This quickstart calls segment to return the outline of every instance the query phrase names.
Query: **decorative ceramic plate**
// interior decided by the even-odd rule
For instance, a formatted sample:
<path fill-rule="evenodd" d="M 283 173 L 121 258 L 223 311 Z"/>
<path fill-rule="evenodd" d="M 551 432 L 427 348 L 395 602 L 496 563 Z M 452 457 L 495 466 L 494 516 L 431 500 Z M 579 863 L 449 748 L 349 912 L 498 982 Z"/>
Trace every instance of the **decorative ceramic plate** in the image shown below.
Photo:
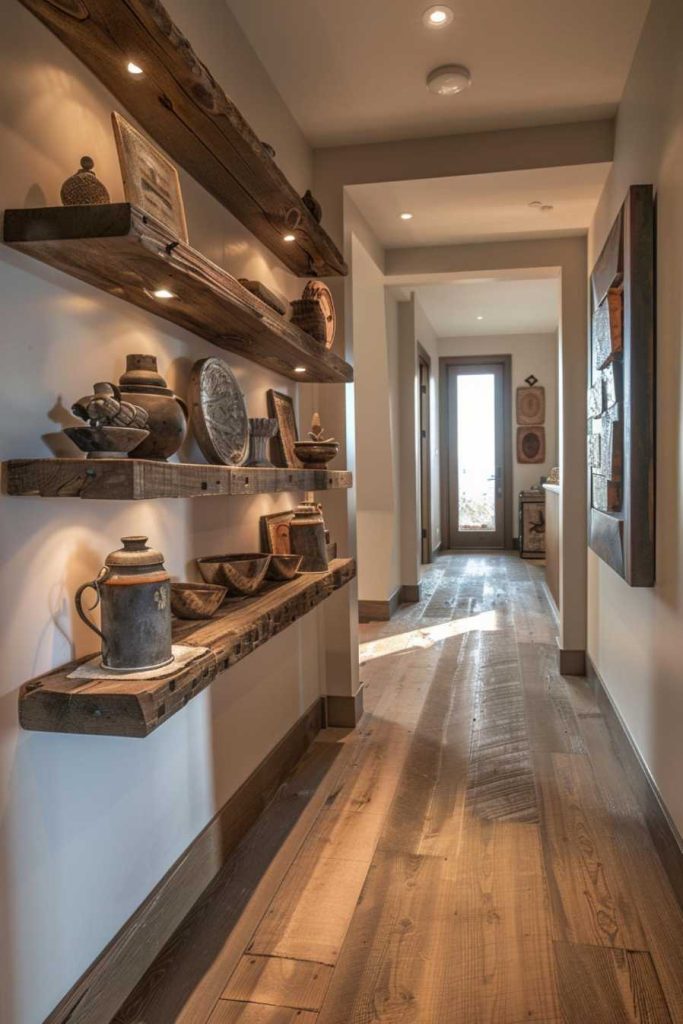
<path fill-rule="evenodd" d="M 302 294 L 302 299 L 317 299 L 320 303 L 326 322 L 326 336 L 325 345 L 326 349 L 330 349 L 334 342 L 336 331 L 336 314 L 333 299 L 329 289 L 322 281 L 312 280 L 306 286 Z"/>
<path fill-rule="evenodd" d="M 201 451 L 210 463 L 239 466 L 247 459 L 249 445 L 249 423 L 244 398 L 233 372 L 225 361 L 219 358 L 213 357 L 197 361 L 192 370 L 188 395 L 194 432 Z"/>

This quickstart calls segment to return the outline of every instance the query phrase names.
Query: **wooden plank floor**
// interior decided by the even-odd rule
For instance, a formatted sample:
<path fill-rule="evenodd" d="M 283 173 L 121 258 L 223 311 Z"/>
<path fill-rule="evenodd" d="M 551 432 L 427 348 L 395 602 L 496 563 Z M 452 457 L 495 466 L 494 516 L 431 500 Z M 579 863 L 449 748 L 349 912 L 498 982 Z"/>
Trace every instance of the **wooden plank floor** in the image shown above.
<path fill-rule="evenodd" d="M 458 1024 L 670 1024 L 683 1021 L 683 918 L 600 710 L 579 682 L 558 675 L 555 625 L 544 596 L 542 568 L 510 554 L 442 556 L 427 572 L 422 603 L 403 607 L 391 622 L 362 626 L 361 673 L 366 685 L 366 715 L 354 733 L 326 730 L 114 1019 L 116 1024 Z"/>

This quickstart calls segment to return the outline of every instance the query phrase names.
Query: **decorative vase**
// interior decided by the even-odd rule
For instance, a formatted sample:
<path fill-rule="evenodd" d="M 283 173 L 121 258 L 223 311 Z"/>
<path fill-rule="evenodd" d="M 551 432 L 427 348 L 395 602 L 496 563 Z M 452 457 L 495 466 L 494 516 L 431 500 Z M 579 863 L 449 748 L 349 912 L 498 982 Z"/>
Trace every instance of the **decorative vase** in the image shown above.
<path fill-rule="evenodd" d="M 292 322 L 322 345 L 326 344 L 326 319 L 319 299 L 303 299 L 293 300 L 291 304 L 293 311 Z"/>
<path fill-rule="evenodd" d="M 249 418 L 249 456 L 245 466 L 255 467 L 272 468 L 273 465 L 268 456 L 268 448 L 270 439 L 277 433 L 278 427 L 277 420 L 270 418 Z"/>
<path fill-rule="evenodd" d="M 156 357 L 151 355 L 131 354 L 126 357 L 126 372 L 120 377 L 119 386 L 121 394 L 128 397 L 131 402 L 147 411 L 148 415 L 147 427 L 150 436 L 130 453 L 130 457 L 160 460 L 165 460 L 178 451 L 185 437 L 187 428 L 187 415 L 185 403 L 168 388 L 165 380 L 158 372 Z"/>
<path fill-rule="evenodd" d="M 61 187 L 60 194 L 63 206 L 90 205 L 101 205 L 110 203 L 110 197 L 107 189 L 94 173 L 94 162 L 90 156 L 83 156 L 80 161 L 81 167 L 76 173 L 65 180 Z"/>
<path fill-rule="evenodd" d="M 323 572 L 328 570 L 328 564 L 326 534 L 324 522 L 319 506 L 312 502 L 303 502 L 297 508 L 293 518 L 289 524 L 290 548 L 292 554 L 299 554 L 303 556 L 301 571 L 306 572 Z"/>

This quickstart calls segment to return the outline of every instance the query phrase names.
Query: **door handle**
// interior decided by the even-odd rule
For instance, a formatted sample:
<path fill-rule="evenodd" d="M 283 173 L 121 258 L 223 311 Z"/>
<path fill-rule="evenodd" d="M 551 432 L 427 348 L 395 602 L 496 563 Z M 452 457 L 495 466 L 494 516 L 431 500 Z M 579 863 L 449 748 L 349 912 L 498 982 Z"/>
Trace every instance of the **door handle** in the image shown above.
<path fill-rule="evenodd" d="M 496 487 L 497 496 L 498 498 L 502 497 L 502 467 L 498 466 L 495 473 Z"/>

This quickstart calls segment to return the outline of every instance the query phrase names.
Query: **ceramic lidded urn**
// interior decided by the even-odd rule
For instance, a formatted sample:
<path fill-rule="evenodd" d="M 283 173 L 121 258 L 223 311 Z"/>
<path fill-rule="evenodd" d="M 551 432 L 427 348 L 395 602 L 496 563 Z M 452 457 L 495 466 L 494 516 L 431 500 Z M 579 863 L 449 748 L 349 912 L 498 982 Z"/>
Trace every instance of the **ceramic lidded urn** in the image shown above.
<path fill-rule="evenodd" d="M 109 554 L 97 578 L 80 586 L 75 595 L 76 610 L 81 618 L 102 640 L 102 666 L 112 671 L 135 672 L 158 668 L 173 661 L 171 637 L 171 590 L 170 577 L 164 566 L 162 554 L 147 547 L 147 536 L 130 536 L 122 538 L 123 547 Z M 83 594 L 89 587 L 97 593 L 94 607 L 101 604 L 101 630 L 87 618 L 82 606 Z"/>
<path fill-rule="evenodd" d="M 163 460 L 176 453 L 184 440 L 187 429 L 187 416 L 185 404 L 167 385 L 157 368 L 157 359 L 154 355 L 130 354 L 126 360 L 126 372 L 119 378 L 119 390 L 130 402 L 146 410 L 148 414 L 147 427 L 150 435 L 130 453 L 130 457 Z"/>
<path fill-rule="evenodd" d="M 94 173 L 94 162 L 90 156 L 83 156 L 80 161 L 81 165 L 75 174 L 66 179 L 61 187 L 60 197 L 64 206 L 89 205 L 101 205 L 110 203 L 110 197 L 107 189 Z"/>

